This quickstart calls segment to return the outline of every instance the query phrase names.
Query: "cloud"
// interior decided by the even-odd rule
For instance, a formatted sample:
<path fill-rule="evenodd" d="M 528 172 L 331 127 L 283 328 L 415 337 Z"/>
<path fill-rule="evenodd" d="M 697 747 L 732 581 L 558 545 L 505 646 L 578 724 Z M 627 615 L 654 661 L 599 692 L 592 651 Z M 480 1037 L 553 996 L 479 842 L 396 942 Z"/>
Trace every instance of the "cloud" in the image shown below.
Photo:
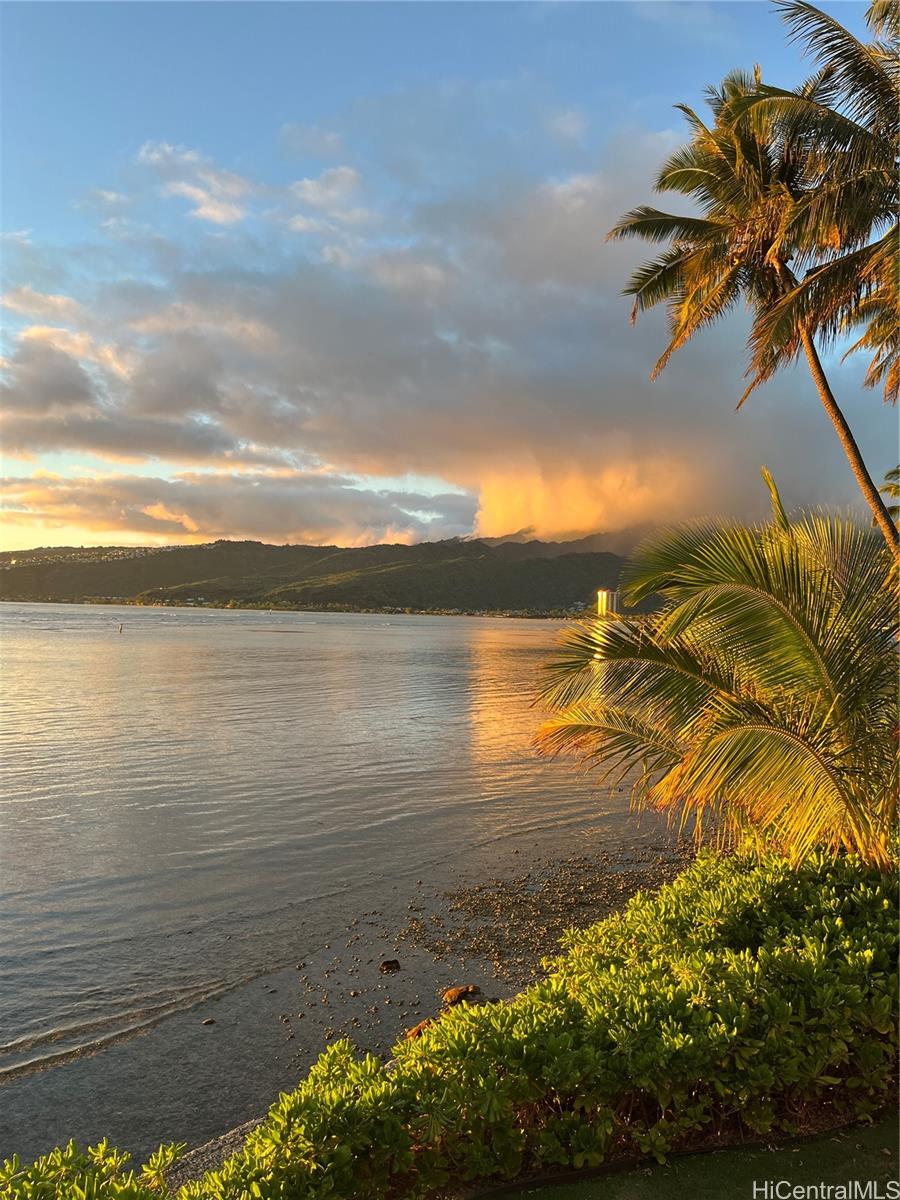
<path fill-rule="evenodd" d="M 154 141 L 139 152 L 148 216 L 162 189 L 174 186 L 199 209 L 209 201 L 247 211 L 260 196 L 272 204 L 252 225 L 212 220 L 214 231 L 185 219 L 165 236 L 153 225 L 65 249 L 23 244 L 12 253 L 14 304 L 35 322 L 13 346 L 6 364 L 5 452 L 24 457 L 49 453 L 142 464 L 145 474 L 98 481 L 100 516 L 90 502 L 90 484 L 59 483 L 33 511 L 70 524 L 79 503 L 92 530 L 117 501 L 125 516 L 112 525 L 124 537 L 258 536 L 270 540 L 440 536 L 473 528 L 495 535 L 528 525 L 547 538 L 717 511 L 755 515 L 766 507 L 758 467 L 771 466 L 789 504 L 853 501 L 854 484 L 804 371 L 784 371 L 738 414 L 746 319 L 736 316 L 680 353 L 655 385 L 647 376 L 665 341 L 664 314 L 650 314 L 631 329 L 622 284 L 645 253 L 640 246 L 604 243 L 605 233 L 621 213 L 650 195 L 653 171 L 682 136 L 667 129 L 623 128 L 599 153 L 563 146 L 547 127 L 547 113 L 568 114 L 543 96 L 524 108 L 524 87 L 506 83 L 469 89 L 457 82 L 411 97 L 389 97 L 353 108 L 354 140 L 369 138 L 366 154 L 287 185 L 249 181 L 214 164 L 197 152 Z M 827 365 L 875 473 L 891 465 L 882 409 L 859 388 L 860 364 Z M 444 500 L 370 481 L 427 476 Z M 379 221 L 350 220 L 364 201 L 378 206 Z"/>
<path fill-rule="evenodd" d="M 41 453 L 80 452 L 120 461 L 164 460 L 168 462 L 230 466 L 286 466 L 298 457 L 279 447 L 258 445 L 250 432 L 235 427 L 246 423 L 217 419 L 216 412 L 237 401 L 236 393 L 221 393 L 216 369 L 220 362 L 206 345 L 176 345 L 148 361 L 132 351 L 96 343 L 90 336 L 56 328 L 32 327 L 24 332 L 13 355 L 4 362 L 0 396 L 2 446 L 6 457 L 33 458 Z"/>
<path fill-rule="evenodd" d="M 171 463 L 202 464 L 227 468 L 242 465 L 275 465 L 285 461 L 285 455 L 259 449 L 249 444 L 239 444 L 216 424 L 194 417 L 165 419 L 134 416 L 124 420 L 100 411 L 92 414 L 77 412 L 38 417 L 32 414 L 6 413 L 2 426 L 4 452 L 7 457 L 31 458 L 34 454 L 77 451 L 117 462 L 134 462 L 156 459 Z M 55 395 L 52 407 L 61 407 Z"/>
<path fill-rule="evenodd" d="M 70 296 L 41 293 L 26 284 L 7 291 L 0 300 L 3 306 L 13 311 L 29 317 L 83 323 L 86 315 L 81 304 Z"/>
<path fill-rule="evenodd" d="M 118 208 L 131 203 L 131 198 L 122 193 L 107 189 L 96 189 L 92 194 L 97 201 L 109 207 Z"/>
<path fill-rule="evenodd" d="M 342 205 L 357 189 L 361 180 L 358 171 L 351 166 L 343 165 L 324 170 L 317 178 L 305 178 L 291 184 L 291 190 L 297 199 L 316 208 L 331 210 Z"/>
<path fill-rule="evenodd" d="M 135 202 L 136 197 L 110 188 L 93 188 L 77 204 L 78 208 L 86 213 L 100 216 L 107 227 L 112 228 L 126 223 L 125 213 Z"/>
<path fill-rule="evenodd" d="M 433 298 L 453 283 L 454 269 L 451 263 L 434 254 L 424 254 L 409 250 L 389 250 L 371 257 L 368 262 L 368 270 L 379 283 L 392 290 L 414 294 L 423 298 Z"/>
<path fill-rule="evenodd" d="M 138 163 L 156 168 L 164 172 L 175 170 L 180 171 L 187 166 L 193 167 L 200 164 L 201 158 L 197 152 L 165 142 L 146 141 L 139 149 L 137 155 Z"/>
<path fill-rule="evenodd" d="M 552 532 L 559 539 L 574 538 L 600 530 L 617 530 L 659 521 L 661 510 L 670 513 L 690 511 L 704 492 L 702 481 L 684 458 L 656 446 L 650 453 L 634 447 L 631 454 L 624 453 L 608 463 L 599 458 L 596 466 L 565 460 L 521 461 L 484 474 L 479 483 L 479 510 L 476 520 L 476 532 L 483 536 L 500 536 L 521 528 Z"/>
<path fill-rule="evenodd" d="M 9 414 L 24 413 L 43 414 L 56 410 L 69 410 L 92 403 L 94 396 L 94 386 L 83 366 L 64 351 L 45 341 L 33 339 L 20 343 L 13 357 L 4 363 L 5 379 L 0 385 L 0 408 L 5 414 L 3 444 L 5 453 L 15 453 L 15 444 L 7 441 Z"/>
<path fill-rule="evenodd" d="M 19 336 L 20 341 L 35 344 L 39 343 L 57 350 L 81 362 L 90 362 L 124 380 L 130 376 L 132 369 L 129 352 L 123 352 L 115 346 L 98 342 L 90 334 L 82 332 L 75 333 L 65 328 L 45 326 L 29 326 L 22 331 Z"/>
<path fill-rule="evenodd" d="M 429 537 L 457 536 L 471 528 L 475 504 L 474 497 L 452 493 L 435 495 L 364 488 L 346 477 L 302 472 L 221 474 L 186 473 L 172 478 L 156 478 L 140 475 L 71 478 L 62 476 L 14 477 L 2 481 L 6 507 L 4 518 L 11 526 L 39 525 L 44 529 L 76 523 L 92 533 L 114 538 L 125 532 L 142 534 L 151 540 L 208 541 L 229 537 L 315 544 L 365 545 L 386 540 L 410 542 Z"/>
<path fill-rule="evenodd" d="M 139 334 L 156 336 L 164 338 L 169 335 L 195 335 L 201 332 L 209 338 L 229 340 L 257 353 L 262 353 L 275 348 L 276 339 L 271 329 L 260 320 L 245 318 L 224 306 L 204 305 L 189 302 L 170 304 L 160 310 L 130 321 L 130 329 Z"/>
<path fill-rule="evenodd" d="M 191 211 L 190 215 L 196 218 L 224 225 L 232 224 L 243 219 L 246 209 L 233 201 L 215 195 L 208 189 L 184 181 L 167 184 L 163 190 L 163 194 L 169 196 L 182 196 L 190 200 L 195 206 Z"/>
<path fill-rule="evenodd" d="M 190 200 L 194 206 L 190 212 L 191 217 L 221 225 L 231 225 L 243 219 L 247 212 L 245 200 L 258 190 L 257 186 L 245 177 L 216 167 L 196 151 L 178 147 L 162 142 L 147 142 L 139 149 L 137 160 L 139 164 L 153 169 L 163 181 L 161 191 L 164 196 L 179 196 Z"/>
<path fill-rule="evenodd" d="M 340 268 L 346 268 L 351 266 L 353 262 L 353 256 L 347 248 L 339 244 L 324 245 L 321 251 L 321 257 L 323 261 L 333 266 Z"/>
<path fill-rule="evenodd" d="M 321 218 L 314 218 L 302 214 L 298 214 L 290 218 L 287 223 L 289 228 L 294 232 L 316 234 L 326 234 L 335 232 L 335 226 L 330 222 Z"/>
<path fill-rule="evenodd" d="M 283 220 L 290 230 L 297 233 L 336 238 L 345 244 L 355 228 L 377 223 L 378 214 L 365 207 L 350 203 L 361 185 L 361 176 L 356 168 L 346 165 L 324 169 L 318 176 L 294 181 L 287 190 L 287 198 L 280 208 L 273 209 L 273 215 Z M 337 257 L 347 256 L 347 245 L 336 243 Z M 293 211 L 298 203 L 312 209 L 313 213 Z"/>

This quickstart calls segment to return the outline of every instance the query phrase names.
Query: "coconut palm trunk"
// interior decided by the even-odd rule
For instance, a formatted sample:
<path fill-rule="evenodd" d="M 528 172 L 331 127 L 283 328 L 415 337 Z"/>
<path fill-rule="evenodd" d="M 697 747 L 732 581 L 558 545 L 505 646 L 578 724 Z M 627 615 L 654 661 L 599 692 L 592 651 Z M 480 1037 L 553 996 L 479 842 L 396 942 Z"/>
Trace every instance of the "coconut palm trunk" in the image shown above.
<path fill-rule="evenodd" d="M 837 311 L 825 314 L 789 305 L 788 320 L 781 311 L 801 290 L 794 271 L 822 258 L 823 228 L 810 217 L 822 168 L 810 132 L 763 122 L 761 128 L 746 117 L 747 106 L 769 96 L 758 77 L 735 72 L 706 94 L 715 119 L 709 127 L 688 106 L 680 106 L 691 128 L 691 139 L 665 162 L 656 180 L 656 190 L 690 196 L 695 212 L 682 216 L 643 205 L 624 215 L 609 233 L 609 238 L 637 237 L 667 246 L 663 253 L 635 270 L 624 291 L 635 298 L 632 317 L 663 302 L 668 304 L 670 339 L 650 378 L 655 378 L 678 349 L 728 313 L 744 298 L 755 316 L 750 341 L 750 382 L 738 407 L 763 382 L 804 350 L 819 397 L 835 429 L 857 483 L 894 560 L 900 568 L 900 538 L 826 378 L 816 346 L 816 339 L 836 340 L 858 312 L 843 290 Z M 873 217 L 865 204 L 861 215 L 846 237 L 846 253 L 830 264 L 831 277 L 838 264 L 864 298 L 874 286 L 867 273 L 848 271 L 847 264 L 881 222 L 880 207 Z M 791 98 L 802 106 L 830 110 L 832 70 L 823 68 Z M 893 243 L 882 238 L 868 253 L 880 271 Z M 843 213 L 830 214 L 825 231 L 832 240 L 849 225 Z M 882 177 L 879 157 L 875 176 Z"/>
<path fill-rule="evenodd" d="M 806 328 L 802 326 L 800 334 L 808 365 L 822 403 L 833 425 L 861 491 L 896 562 L 900 566 L 900 533 L 892 521 L 886 505 L 869 473 L 852 432 L 833 394 L 821 364 L 812 336 Z"/>
<path fill-rule="evenodd" d="M 849 425 L 835 398 L 825 373 L 812 335 L 807 325 L 801 321 L 799 328 L 799 335 L 811 374 L 821 402 L 833 425 L 859 487 L 888 546 L 896 563 L 900 566 L 900 533 L 891 518 L 887 508 L 867 468 Z M 797 282 L 784 261 L 778 261 L 776 267 L 779 279 L 786 291 L 793 290 Z"/>

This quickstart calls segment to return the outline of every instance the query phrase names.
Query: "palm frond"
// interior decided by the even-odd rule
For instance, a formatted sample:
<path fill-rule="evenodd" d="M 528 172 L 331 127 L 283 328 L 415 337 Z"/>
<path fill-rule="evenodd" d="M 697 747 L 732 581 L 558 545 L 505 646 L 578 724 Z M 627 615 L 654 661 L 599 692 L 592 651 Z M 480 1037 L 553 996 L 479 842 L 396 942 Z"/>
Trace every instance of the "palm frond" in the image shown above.
<path fill-rule="evenodd" d="M 823 514 L 787 516 L 772 482 L 773 522 L 756 527 L 702 521 L 657 533 L 637 550 L 621 582 L 630 601 L 661 595 L 664 608 L 652 616 L 603 618 L 565 630 L 543 697 L 553 714 L 539 734 L 544 752 L 575 751 L 604 778 L 631 779 L 634 804 L 663 810 L 703 831 L 709 825 L 751 830 L 796 859 L 817 849 L 851 850 L 880 865 L 889 863 L 897 809 L 898 766 L 896 691 L 898 628 L 889 554 L 876 534 L 848 520 Z M 900 467 L 886 483 L 900 492 Z"/>
<path fill-rule="evenodd" d="M 894 41 L 900 40 L 900 7 L 895 0 L 874 0 L 866 12 L 866 22 L 876 37 L 888 38 Z"/>
<path fill-rule="evenodd" d="M 652 242 L 674 241 L 692 243 L 699 241 L 725 240 L 728 228 L 706 219 L 670 214 L 648 206 L 642 206 L 624 215 L 607 235 L 607 241 L 629 237 L 639 237 Z"/>
<path fill-rule="evenodd" d="M 877 309 L 881 318 L 852 348 L 874 350 L 880 361 L 869 381 L 874 386 L 889 372 L 899 349 L 897 340 L 900 321 L 896 288 L 897 257 L 900 252 L 900 225 L 896 224 L 880 238 L 809 273 L 767 311 L 759 315 L 750 338 L 751 370 L 767 378 L 773 371 L 773 350 L 784 350 L 796 346 L 798 328 L 804 325 L 815 330 L 820 341 L 826 345 L 833 344 L 857 323 L 867 322 Z M 896 389 L 886 388 L 886 399 L 896 399 Z"/>
<path fill-rule="evenodd" d="M 794 39 L 803 42 L 815 61 L 831 66 L 845 98 L 846 110 L 852 118 L 868 126 L 896 135 L 898 116 L 895 84 L 882 58 L 871 46 L 861 42 L 833 17 L 804 0 L 774 0 Z"/>
<path fill-rule="evenodd" d="M 894 500 L 900 499 L 900 465 L 886 472 L 883 483 L 879 489 L 882 494 Z M 896 524 L 900 519 L 900 504 L 888 504 L 888 511 L 891 518 Z"/>
<path fill-rule="evenodd" d="M 680 296 L 684 273 L 684 263 L 687 256 L 683 250 L 673 247 L 663 253 L 659 258 L 649 261 L 636 270 L 623 291 L 627 295 L 634 296 L 631 318 L 633 324 L 640 312 L 646 311 L 659 303 Z"/>

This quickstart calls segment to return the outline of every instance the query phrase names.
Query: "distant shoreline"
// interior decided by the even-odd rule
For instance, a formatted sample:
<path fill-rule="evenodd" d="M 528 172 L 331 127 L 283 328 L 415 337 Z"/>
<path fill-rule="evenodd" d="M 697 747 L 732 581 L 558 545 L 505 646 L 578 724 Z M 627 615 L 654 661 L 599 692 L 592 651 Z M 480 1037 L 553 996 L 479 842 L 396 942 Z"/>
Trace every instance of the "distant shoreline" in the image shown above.
<path fill-rule="evenodd" d="M 234 603 L 219 604 L 207 602 L 178 604 L 161 602 L 151 603 L 125 598 L 18 598 L 0 597 L 0 604 L 41 605 L 53 604 L 90 607 L 130 607 L 150 609 L 172 609 L 182 611 L 204 610 L 258 612 L 274 615 L 288 613 L 312 613 L 330 615 L 429 616 L 569 621 L 585 619 L 594 614 L 588 609 L 579 612 L 523 610 L 472 609 L 468 610 L 387 607 L 375 608 L 351 607 L 319 607 L 283 606 L 271 608 L 254 605 Z"/>
<path fill-rule="evenodd" d="M 452 539 L 440 542 L 351 548 L 265 545 L 260 543 L 217 543 L 203 547 L 174 547 L 164 553 L 65 551 L 0 557 L 0 595 L 9 600 L 191 607 L 237 608 L 282 611 L 517 617 L 525 619 L 565 619 L 592 609 L 598 588 L 617 588 L 624 560 L 619 554 L 593 548 L 594 543 L 505 543 L 498 545 Z"/>

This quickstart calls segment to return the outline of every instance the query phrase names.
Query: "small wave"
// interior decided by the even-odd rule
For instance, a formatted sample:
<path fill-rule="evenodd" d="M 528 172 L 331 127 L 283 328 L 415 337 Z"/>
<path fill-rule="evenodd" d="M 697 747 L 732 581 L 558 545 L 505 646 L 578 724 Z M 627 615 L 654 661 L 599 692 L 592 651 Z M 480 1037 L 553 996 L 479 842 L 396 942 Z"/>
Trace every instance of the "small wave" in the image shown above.
<path fill-rule="evenodd" d="M 251 975 L 228 983 L 219 981 L 213 986 L 201 987 L 168 1002 L 117 1014 L 113 1017 L 78 1024 L 19 1039 L 0 1047 L 0 1056 L 17 1055 L 44 1047 L 54 1046 L 65 1039 L 73 1043 L 54 1052 L 35 1054 L 25 1059 L 0 1068 L 0 1085 L 18 1077 L 48 1069 L 99 1050 L 156 1025 L 168 1017 L 187 1011 L 250 981 Z"/>

